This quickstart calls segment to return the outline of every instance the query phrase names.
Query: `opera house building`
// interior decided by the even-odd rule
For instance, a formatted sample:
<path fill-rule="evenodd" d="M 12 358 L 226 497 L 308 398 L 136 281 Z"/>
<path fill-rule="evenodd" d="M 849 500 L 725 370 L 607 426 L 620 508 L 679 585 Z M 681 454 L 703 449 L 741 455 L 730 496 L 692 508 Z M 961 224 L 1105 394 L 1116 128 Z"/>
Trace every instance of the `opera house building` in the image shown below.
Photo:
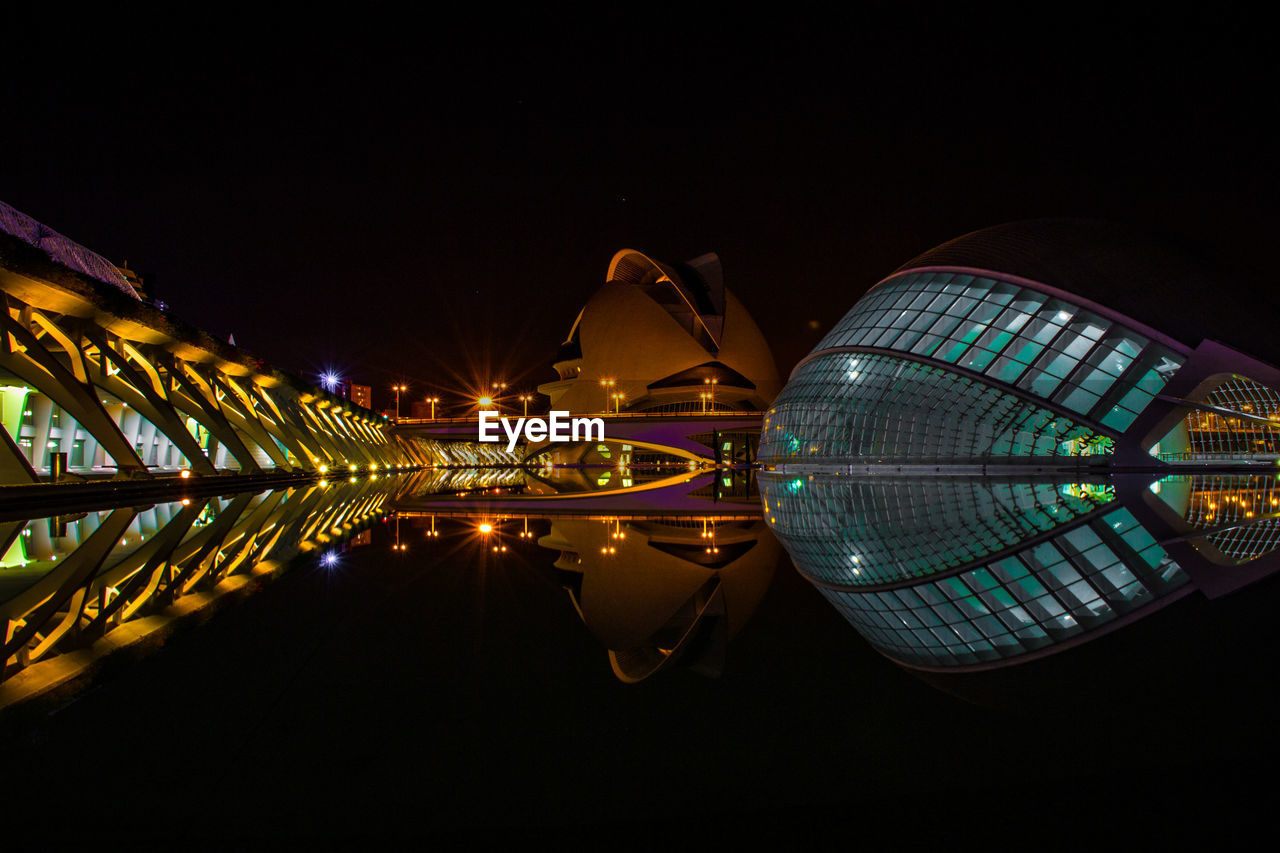
<path fill-rule="evenodd" d="M 1273 574 L 1280 565 L 1280 495 L 1274 472 L 1280 452 L 1280 376 L 1270 329 L 1276 313 L 1226 299 L 1238 282 L 1182 248 L 1108 223 L 1048 220 L 999 226 L 970 234 L 926 252 L 870 288 L 795 371 L 765 418 L 760 448 L 761 492 L 767 520 L 804 575 L 881 653 L 911 668 L 938 671 L 981 669 L 1035 659 L 1084 642 L 1183 601 L 1218 597 Z"/>
<path fill-rule="evenodd" d="M 550 397 L 550 408 L 578 414 L 607 411 L 661 413 L 716 411 L 761 411 L 772 401 L 780 386 L 776 367 L 764 336 L 742 303 L 724 285 L 720 261 L 716 254 L 707 254 L 683 264 L 668 265 L 631 249 L 616 253 L 606 272 L 606 283 L 583 305 L 553 363 L 559 379 L 539 386 L 539 392 Z"/>

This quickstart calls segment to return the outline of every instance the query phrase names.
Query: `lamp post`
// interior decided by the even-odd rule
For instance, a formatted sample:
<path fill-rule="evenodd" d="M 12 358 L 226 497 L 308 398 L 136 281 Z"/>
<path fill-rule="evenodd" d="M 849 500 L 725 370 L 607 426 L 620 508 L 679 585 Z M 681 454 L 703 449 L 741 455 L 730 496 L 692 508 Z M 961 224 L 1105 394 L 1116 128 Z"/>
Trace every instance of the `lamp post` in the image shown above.
<path fill-rule="evenodd" d="M 436 416 L 436 405 L 439 401 L 439 397 L 429 397 L 425 400 L 431 405 L 431 420 L 435 420 Z"/>
<path fill-rule="evenodd" d="M 392 385 L 392 390 L 396 391 L 396 420 L 400 420 L 400 395 L 402 391 L 407 391 L 407 385 L 402 384 Z"/>
<path fill-rule="evenodd" d="M 605 408 L 604 406 L 605 413 L 608 413 L 610 395 L 610 390 L 617 382 L 613 379 L 601 379 L 600 382 L 601 386 L 605 389 Z"/>
<path fill-rule="evenodd" d="M 523 414 L 526 418 L 528 414 L 528 404 L 532 398 L 533 395 L 523 394 L 519 396 L 519 400 L 523 403 Z"/>
<path fill-rule="evenodd" d="M 710 408 L 714 411 L 714 398 L 715 388 L 718 382 L 718 378 L 706 378 L 703 383 L 709 387 L 709 392 L 706 396 L 706 398 L 711 404 Z"/>

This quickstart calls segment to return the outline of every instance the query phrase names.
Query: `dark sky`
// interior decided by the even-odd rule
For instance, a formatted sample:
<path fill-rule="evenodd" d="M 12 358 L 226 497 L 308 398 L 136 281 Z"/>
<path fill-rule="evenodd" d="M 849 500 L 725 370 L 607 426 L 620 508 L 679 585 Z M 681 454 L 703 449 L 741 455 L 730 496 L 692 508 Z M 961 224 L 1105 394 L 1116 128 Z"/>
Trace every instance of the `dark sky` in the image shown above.
<path fill-rule="evenodd" d="M 307 40 L 272 29 L 177 45 L 144 33 L 49 54 L 46 44 L 12 60 L 5 75 L 0 198 L 117 262 L 148 272 L 172 311 L 289 369 L 309 374 L 329 363 L 379 388 L 407 378 L 420 393 L 487 376 L 530 386 L 550 379 L 549 358 L 618 248 L 636 248 L 672 262 L 715 250 L 723 260 L 727 285 L 752 309 L 786 372 L 871 284 L 913 255 L 969 230 L 1016 219 L 1062 215 L 1110 218 L 1182 234 L 1245 267 L 1264 268 L 1277 231 L 1275 141 L 1268 135 L 1277 81 L 1264 33 L 1246 22 L 1116 15 L 993 23 L 923 9 L 799 21 L 767 21 L 748 34 L 737 20 L 548 30 L 548 18 L 504 29 L 444 27 L 400 33 L 392 23 L 346 30 L 344 21 Z"/>

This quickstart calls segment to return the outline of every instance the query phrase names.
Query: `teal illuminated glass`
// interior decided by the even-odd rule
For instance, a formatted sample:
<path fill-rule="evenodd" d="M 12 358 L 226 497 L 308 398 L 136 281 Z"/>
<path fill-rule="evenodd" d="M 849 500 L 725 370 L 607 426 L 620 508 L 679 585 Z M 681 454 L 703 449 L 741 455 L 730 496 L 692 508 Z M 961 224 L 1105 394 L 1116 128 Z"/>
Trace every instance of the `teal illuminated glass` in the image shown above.
<path fill-rule="evenodd" d="M 840 347 L 864 347 L 895 350 L 960 366 L 1061 405 L 1111 429 L 1125 430 L 1181 365 L 1180 356 L 1115 322 L 1026 286 L 969 274 L 929 272 L 904 274 L 883 282 L 856 304 L 814 350 Z"/>
<path fill-rule="evenodd" d="M 929 479 L 885 477 L 862 478 L 798 476 L 761 472 L 758 479 L 761 498 L 773 531 L 808 576 L 823 583 L 855 587 L 915 579 L 969 564 L 1100 510 L 1114 499 L 1113 487 L 1052 483 L 1012 483 L 986 479 L 954 478 Z"/>
<path fill-rule="evenodd" d="M 1071 419 L 993 385 L 931 365 L 878 353 L 831 353 L 806 362 L 797 370 L 766 416 L 758 456 L 767 462 L 807 459 L 956 461 L 1025 456 L 1078 456 L 1106 452 L 1094 431 Z"/>
<path fill-rule="evenodd" d="M 910 586 L 862 592 L 819 585 L 820 592 L 878 649 L 903 663 L 941 667 L 975 665 L 1025 654 L 1087 633 L 1183 588 L 1189 578 L 1154 541 L 1144 544 L 1149 535 L 1132 537 L 1140 527 L 1128 510 L 1120 509 L 1091 518 L 1041 544 L 976 568 L 935 581 L 922 581 Z M 808 575 L 808 567 L 798 560 L 796 566 Z"/>

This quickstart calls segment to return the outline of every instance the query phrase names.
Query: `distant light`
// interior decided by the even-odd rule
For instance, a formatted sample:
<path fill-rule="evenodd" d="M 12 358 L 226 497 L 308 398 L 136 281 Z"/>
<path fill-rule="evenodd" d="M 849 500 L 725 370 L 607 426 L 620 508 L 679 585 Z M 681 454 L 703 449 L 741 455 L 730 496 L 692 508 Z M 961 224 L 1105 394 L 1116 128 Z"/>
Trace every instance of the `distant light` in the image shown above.
<path fill-rule="evenodd" d="M 179 476 L 183 479 L 189 479 L 191 476 L 191 472 L 187 469 L 182 469 Z"/>
<path fill-rule="evenodd" d="M 478 528 L 479 532 L 485 534 L 492 532 L 493 528 L 493 525 L 487 522 L 479 524 Z"/>
<path fill-rule="evenodd" d="M 484 396 L 479 398 L 477 402 L 481 406 L 491 406 L 493 403 L 492 397 Z"/>
<path fill-rule="evenodd" d="M 334 372 L 327 371 L 321 374 L 320 379 L 322 387 L 331 392 L 336 392 L 342 381 L 342 377 Z"/>
<path fill-rule="evenodd" d="M 339 554 L 335 551 L 327 551 L 321 556 L 320 561 L 321 565 L 327 568 L 330 568 L 337 565 L 340 560 Z"/>

